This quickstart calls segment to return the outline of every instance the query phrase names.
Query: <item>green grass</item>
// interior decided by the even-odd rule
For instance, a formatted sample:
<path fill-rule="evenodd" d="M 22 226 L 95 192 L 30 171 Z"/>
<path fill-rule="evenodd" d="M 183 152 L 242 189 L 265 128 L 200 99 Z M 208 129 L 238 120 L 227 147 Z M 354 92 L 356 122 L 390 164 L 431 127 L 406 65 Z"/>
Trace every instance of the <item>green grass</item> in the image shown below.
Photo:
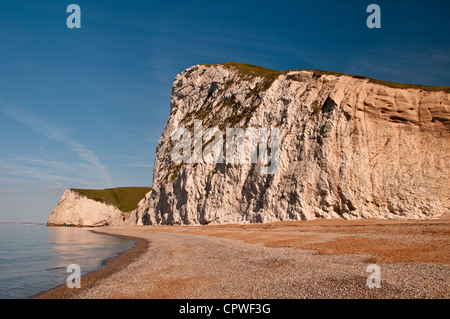
<path fill-rule="evenodd" d="M 415 89 L 420 89 L 426 91 L 442 91 L 450 94 L 450 86 L 429 86 L 417 84 L 404 84 L 386 81 L 379 80 L 364 76 L 330 71 L 325 71 L 308 69 L 304 69 L 281 71 L 273 70 L 258 66 L 233 62 L 227 62 L 220 64 L 226 68 L 232 68 L 239 71 L 243 78 L 247 79 L 251 79 L 255 77 L 260 77 L 266 79 L 269 86 L 279 75 L 292 71 L 309 71 L 314 72 L 316 76 L 329 75 L 341 76 L 345 75 L 360 79 L 368 79 L 368 82 L 393 88 L 406 89 L 410 88 Z"/>
<path fill-rule="evenodd" d="M 410 88 L 415 89 L 420 89 L 426 91 L 442 91 L 450 94 L 450 86 L 430 86 L 415 84 L 405 84 L 393 82 L 379 80 L 364 76 L 351 74 L 328 71 L 312 70 L 308 69 L 307 71 L 313 72 L 317 75 L 321 76 L 322 75 L 331 75 L 340 76 L 344 75 L 349 76 L 360 79 L 368 79 L 368 82 L 385 86 L 393 88 L 406 89 Z"/>
<path fill-rule="evenodd" d="M 429 86 L 414 84 L 403 84 L 392 82 L 383 81 L 370 78 L 369 77 L 369 82 L 386 86 L 394 88 L 407 89 L 405 88 L 421 89 L 425 91 L 442 91 L 448 93 L 450 93 L 450 86 Z"/>
<path fill-rule="evenodd" d="M 143 199 L 148 192 L 151 191 L 151 187 L 120 187 L 116 188 L 112 188 L 100 190 L 88 189 L 70 189 L 73 191 L 85 196 L 90 199 L 100 202 L 110 204 L 116 206 L 120 210 L 124 212 L 128 212 L 133 210 L 137 208 L 137 205 L 141 199 Z"/>
<path fill-rule="evenodd" d="M 239 71 L 241 75 L 247 79 L 250 78 L 259 77 L 263 78 L 267 80 L 274 80 L 280 75 L 284 73 L 283 71 L 278 71 L 258 66 L 254 65 L 240 63 L 234 62 L 228 62 L 221 64 L 226 68 L 231 68 L 235 69 Z"/>

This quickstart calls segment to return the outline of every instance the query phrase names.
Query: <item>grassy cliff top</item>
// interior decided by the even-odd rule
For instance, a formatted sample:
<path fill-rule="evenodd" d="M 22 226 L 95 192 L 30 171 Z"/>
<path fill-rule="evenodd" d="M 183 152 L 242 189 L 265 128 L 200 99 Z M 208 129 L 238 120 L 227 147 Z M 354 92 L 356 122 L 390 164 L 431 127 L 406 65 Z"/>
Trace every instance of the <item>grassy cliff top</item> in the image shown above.
<path fill-rule="evenodd" d="M 408 89 L 408 88 L 419 89 L 426 91 L 443 91 L 450 94 L 450 86 L 430 86 L 415 84 L 404 84 L 392 82 L 377 80 L 369 77 L 358 75 L 328 71 L 324 71 L 308 69 L 304 69 L 280 71 L 269 69 L 263 67 L 235 62 L 227 62 L 225 63 L 219 63 L 226 68 L 232 68 L 239 71 L 243 76 L 248 78 L 259 77 L 265 78 L 267 80 L 272 81 L 276 79 L 279 75 L 289 72 L 294 71 L 310 71 L 320 76 L 325 75 L 331 75 L 340 76 L 345 75 L 361 79 L 368 79 L 370 83 L 378 84 L 389 87 L 393 88 Z"/>
<path fill-rule="evenodd" d="M 141 199 L 143 199 L 148 192 L 151 191 L 151 187 L 120 187 L 116 188 L 112 188 L 100 190 L 88 189 L 70 189 L 73 191 L 88 198 L 96 201 L 113 205 L 123 212 L 128 212 L 136 209 L 138 204 Z"/>

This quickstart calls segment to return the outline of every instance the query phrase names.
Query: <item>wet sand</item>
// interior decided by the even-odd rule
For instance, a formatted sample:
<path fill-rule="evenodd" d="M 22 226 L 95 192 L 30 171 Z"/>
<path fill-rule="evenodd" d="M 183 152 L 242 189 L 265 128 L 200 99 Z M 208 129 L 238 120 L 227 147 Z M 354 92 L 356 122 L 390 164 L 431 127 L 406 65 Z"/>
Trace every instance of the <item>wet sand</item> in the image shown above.
<path fill-rule="evenodd" d="M 450 298 L 450 217 L 432 220 L 320 220 L 237 225 L 179 226 L 131 226 L 98 228 L 99 232 L 132 238 L 139 242 L 137 246 L 108 261 L 106 268 L 81 278 L 81 289 L 72 289 L 62 286 L 37 297 L 42 298 L 199 298 L 265 298 L 269 299 L 298 298 Z M 366 270 L 371 263 L 380 266 L 381 288 L 368 288 L 367 280 L 371 273 Z"/>

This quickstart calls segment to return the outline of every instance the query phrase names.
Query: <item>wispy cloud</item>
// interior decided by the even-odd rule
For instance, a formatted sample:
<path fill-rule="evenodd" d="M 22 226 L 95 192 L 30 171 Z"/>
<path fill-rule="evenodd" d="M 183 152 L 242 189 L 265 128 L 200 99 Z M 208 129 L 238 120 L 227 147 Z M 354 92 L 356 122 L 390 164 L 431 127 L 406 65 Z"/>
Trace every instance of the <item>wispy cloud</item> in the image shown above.
<path fill-rule="evenodd" d="M 13 119 L 46 138 L 45 143 L 52 140 L 65 144 L 69 149 L 78 155 L 84 162 L 92 167 L 101 177 L 102 183 L 106 186 L 112 186 L 112 180 L 105 167 L 101 163 L 93 151 L 92 151 L 82 144 L 80 143 L 70 136 L 63 130 L 59 128 L 55 128 L 39 117 L 27 111 L 19 106 L 4 102 L 5 101 L 0 100 L 0 111 L 11 117 Z"/>
<path fill-rule="evenodd" d="M 51 194 L 60 194 L 64 192 L 66 188 L 64 186 L 54 185 L 41 185 L 40 187 L 39 185 L 39 190 L 44 193 Z"/>
<path fill-rule="evenodd" d="M 16 190 L 10 185 L 6 187 L 0 187 L 0 194 L 15 194 L 16 192 Z"/>
<path fill-rule="evenodd" d="M 70 183 L 89 185 L 91 183 L 84 179 L 75 177 L 67 176 L 67 170 L 63 170 L 64 164 L 51 164 L 54 162 L 48 162 L 48 166 L 45 161 L 27 162 L 23 162 L 17 158 L 8 158 L 10 159 L 0 158 L 0 174 L 3 176 L 0 182 L 16 183 L 20 181 L 22 183 L 26 182 L 30 183 L 43 182 L 52 184 L 63 185 Z"/>
<path fill-rule="evenodd" d="M 111 164 L 113 165 L 120 166 L 133 167 L 152 168 L 154 165 L 155 157 L 154 155 L 150 156 L 129 155 L 109 154 L 102 154 L 98 156 L 105 159 L 113 160 L 115 164 Z"/>

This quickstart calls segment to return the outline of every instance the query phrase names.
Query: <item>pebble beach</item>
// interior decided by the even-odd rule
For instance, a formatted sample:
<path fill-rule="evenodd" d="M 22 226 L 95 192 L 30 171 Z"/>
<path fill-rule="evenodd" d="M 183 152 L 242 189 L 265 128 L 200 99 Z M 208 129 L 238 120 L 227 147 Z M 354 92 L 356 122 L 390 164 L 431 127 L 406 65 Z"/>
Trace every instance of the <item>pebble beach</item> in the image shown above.
<path fill-rule="evenodd" d="M 321 220 L 286 222 L 261 224 L 188 226 L 130 226 L 97 228 L 96 232 L 134 239 L 138 243 L 135 247 L 108 261 L 106 268 L 82 277 L 80 289 L 70 289 L 64 285 L 36 297 L 55 299 L 65 298 L 90 299 L 226 299 L 230 298 L 249 299 L 371 299 L 450 298 L 450 219 L 442 218 L 435 220 Z M 370 265 L 379 267 L 380 286 L 373 288 L 372 271 Z"/>

